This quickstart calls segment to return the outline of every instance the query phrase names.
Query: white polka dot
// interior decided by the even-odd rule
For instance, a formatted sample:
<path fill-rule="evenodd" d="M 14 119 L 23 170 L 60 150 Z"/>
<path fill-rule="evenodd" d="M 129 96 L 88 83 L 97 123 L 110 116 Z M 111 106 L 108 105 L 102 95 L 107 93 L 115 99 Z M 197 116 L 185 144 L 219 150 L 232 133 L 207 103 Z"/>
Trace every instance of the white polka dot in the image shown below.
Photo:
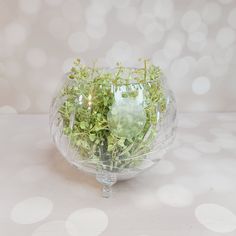
<path fill-rule="evenodd" d="M 217 0 L 221 3 L 224 4 L 228 4 L 232 2 L 234 0 Z"/>
<path fill-rule="evenodd" d="M 231 132 L 234 131 L 232 132 L 236 131 L 236 128 L 235 123 L 233 120 L 232 122 L 228 121 L 226 122 L 223 123 L 223 122 L 220 123 L 220 127 L 228 131 L 229 132 Z"/>
<path fill-rule="evenodd" d="M 220 77 L 227 74 L 229 70 L 229 66 L 225 64 L 218 64 L 214 63 L 212 67 L 211 69 L 210 67 L 210 75 L 214 76 L 215 77 Z"/>
<path fill-rule="evenodd" d="M 52 210 L 53 206 L 53 204 L 49 199 L 41 197 L 33 197 L 20 202 L 16 205 L 15 206 L 11 212 L 11 219 L 15 222 L 19 224 L 32 224 L 40 221 L 48 217 Z"/>
<path fill-rule="evenodd" d="M 44 0 L 46 3 L 47 4 L 50 6 L 55 7 L 61 5 L 64 0 Z"/>
<path fill-rule="evenodd" d="M 133 200 L 134 203 L 136 207 L 145 209 L 146 210 L 150 209 L 151 210 L 155 207 L 159 206 L 160 204 L 155 195 L 156 194 L 151 193 L 147 193 L 148 192 L 144 193 L 140 193 L 136 195 L 135 196 Z"/>
<path fill-rule="evenodd" d="M 163 25 L 165 30 L 170 32 L 171 33 L 175 32 L 175 30 L 177 29 L 173 28 L 175 24 L 175 19 L 173 16 L 167 19 L 162 20 Z M 174 31 L 168 31 L 172 29 Z"/>
<path fill-rule="evenodd" d="M 162 187 L 157 191 L 157 195 L 160 201 L 165 204 L 174 207 L 183 207 L 188 206 L 192 203 L 193 199 L 193 197 L 192 193 L 185 188 L 180 185 L 177 185 L 173 184 L 171 185 L 166 185 Z"/>
<path fill-rule="evenodd" d="M 87 24 L 95 26 L 98 26 L 106 23 L 105 19 L 106 15 L 110 9 L 111 5 L 110 6 L 111 2 L 109 2 L 105 0 L 106 1 L 99 1 L 99 3 L 95 1 L 93 1 L 93 3 L 86 8 L 85 15 L 86 20 Z"/>
<path fill-rule="evenodd" d="M 158 66 L 162 69 L 164 69 L 168 68 L 171 61 L 171 59 L 166 57 L 166 55 L 164 55 L 163 50 L 159 50 L 159 51 L 154 52 L 152 56 L 152 61 L 154 65 Z"/>
<path fill-rule="evenodd" d="M 155 20 L 156 21 L 154 17 L 153 16 L 153 15 L 148 14 L 144 13 L 140 15 L 137 19 L 136 26 L 139 31 L 144 34 L 146 30 L 146 28 L 150 25 L 155 24 Z"/>
<path fill-rule="evenodd" d="M 202 155 L 199 152 L 194 149 L 187 147 L 180 147 L 178 148 L 173 152 L 176 157 L 182 160 L 194 160 L 200 157 Z"/>
<path fill-rule="evenodd" d="M 181 185 L 185 187 L 191 191 L 194 195 L 197 194 L 195 195 L 201 194 L 205 192 L 205 188 L 204 191 L 200 185 L 199 187 L 199 182 L 198 182 L 196 177 L 194 177 L 191 173 L 191 176 L 188 175 L 184 176 L 177 177 L 174 179 L 174 183 L 178 185 Z"/>
<path fill-rule="evenodd" d="M 158 162 L 155 168 L 155 172 L 161 175 L 165 175 L 173 173 L 175 171 L 175 167 L 173 163 L 169 161 L 165 160 L 162 160 Z"/>
<path fill-rule="evenodd" d="M 99 235 L 107 228 L 108 224 L 108 218 L 106 214 L 101 210 L 94 208 L 86 208 L 75 211 L 68 218 L 66 222 L 66 227 L 70 235 L 73 236 L 83 235 L 84 236 Z"/>
<path fill-rule="evenodd" d="M 210 107 L 209 104 L 204 101 L 193 101 L 195 102 L 191 102 L 187 108 L 188 111 L 191 112 L 205 112 L 209 111 Z"/>
<path fill-rule="evenodd" d="M 231 211 L 224 207 L 216 204 L 209 203 L 205 203 L 198 206 L 195 210 L 195 215 L 198 221 L 208 229 L 214 232 L 221 233 L 228 233 L 234 231 L 236 228 L 236 216 Z"/>
<path fill-rule="evenodd" d="M 217 119 L 219 119 L 221 121 L 227 121 L 225 122 L 232 121 L 236 121 L 236 116 L 235 116 L 232 114 L 227 114 L 221 113 L 223 114 L 219 114 L 217 115 Z"/>
<path fill-rule="evenodd" d="M 155 4 L 154 9 L 156 17 L 163 19 L 165 19 L 170 18 L 173 14 L 174 9 L 174 5 L 172 0 L 159 0 L 155 1 Z"/>
<path fill-rule="evenodd" d="M 188 129 L 194 128 L 198 127 L 199 123 L 199 122 L 196 121 L 190 117 L 182 116 L 181 116 L 178 122 L 178 127 Z"/>
<path fill-rule="evenodd" d="M 68 35 L 70 28 L 70 24 L 68 24 L 68 21 L 61 17 L 57 17 L 50 19 L 50 21 L 48 23 L 48 29 L 51 35 L 57 39 L 66 39 Z"/>
<path fill-rule="evenodd" d="M 212 24 L 218 21 L 220 18 L 222 14 L 222 9 L 220 5 L 218 3 L 214 2 L 207 2 L 202 11 L 202 17 L 204 21 L 208 24 Z"/>
<path fill-rule="evenodd" d="M 106 25 L 105 17 L 103 15 L 95 14 L 94 14 L 89 11 L 87 11 L 86 14 L 86 19 L 87 27 L 91 26 L 95 27 L 95 26 L 99 27 L 98 26 Z"/>
<path fill-rule="evenodd" d="M 218 193 L 226 193 L 233 192 L 235 188 L 235 184 L 231 179 L 224 175 L 220 173 L 212 173 L 212 170 L 208 172 L 210 173 L 202 174 L 196 181 L 198 182 L 198 186 L 204 191 L 201 192 L 206 192 L 210 190 L 212 190 Z M 208 171 L 206 170 L 204 169 L 204 171 Z"/>
<path fill-rule="evenodd" d="M 234 137 L 232 133 L 224 129 L 220 128 L 213 128 L 209 130 L 211 131 L 210 132 L 214 135 L 220 138 L 225 138 L 223 137 L 230 138 Z"/>
<path fill-rule="evenodd" d="M 165 44 L 163 49 L 164 55 L 168 58 L 172 59 L 177 57 L 181 54 L 182 50 L 182 44 L 179 40 L 175 39 L 168 39 Z"/>
<path fill-rule="evenodd" d="M 213 54 L 212 53 L 215 63 L 221 65 L 225 65 L 230 64 L 234 56 L 235 50 L 233 45 L 227 48 L 223 48 L 219 47 L 215 50 Z"/>
<path fill-rule="evenodd" d="M 172 64 L 171 65 L 171 69 L 170 67 L 172 77 L 170 78 L 181 78 L 187 75 L 189 70 L 189 66 L 187 61 L 183 58 L 178 59 L 174 60 Z"/>
<path fill-rule="evenodd" d="M 236 29 L 236 8 L 235 8 L 231 10 L 228 16 L 228 22 L 231 27 L 235 29 Z"/>
<path fill-rule="evenodd" d="M 195 145 L 194 145 L 196 149 L 204 153 L 218 153 L 220 151 L 220 147 L 216 144 L 212 142 L 202 141 L 200 142 L 195 143 Z"/>
<path fill-rule="evenodd" d="M 187 42 L 187 46 L 189 49 L 190 50 L 194 52 L 200 52 L 204 50 L 206 48 L 207 44 L 206 36 L 203 33 L 199 32 L 195 32 L 197 33 L 193 33 L 189 35 L 189 40 Z"/>
<path fill-rule="evenodd" d="M 116 1 L 118 0 L 112 0 L 112 5 L 117 8 L 124 8 L 128 7 L 128 6 L 130 2 L 130 0 L 122 0 Z"/>
<path fill-rule="evenodd" d="M 236 149 L 236 138 L 230 137 L 223 137 L 216 139 L 214 142 L 223 148 L 228 149 Z"/>
<path fill-rule="evenodd" d="M 160 42 L 164 35 L 164 29 L 163 25 L 159 24 L 161 23 L 154 22 L 154 23 L 147 25 L 146 29 L 145 27 L 145 32 L 144 32 L 147 43 L 148 42 L 152 44 L 154 44 Z"/>
<path fill-rule="evenodd" d="M 190 56 L 186 56 L 182 58 L 187 62 L 188 62 L 189 67 L 189 71 L 193 71 L 196 67 L 197 62 L 195 58 Z"/>
<path fill-rule="evenodd" d="M 230 157 L 226 157 L 218 159 L 216 163 L 216 164 L 218 168 L 218 169 L 222 171 L 222 173 L 225 173 L 230 176 L 230 175 L 235 176 L 236 162 L 235 158 L 233 155 L 230 159 Z M 234 178 L 232 178 L 230 179 L 234 181 Z M 235 181 L 234 184 L 235 186 Z"/>
<path fill-rule="evenodd" d="M 79 1 L 70 0 L 65 0 L 61 6 L 62 14 L 66 20 L 73 22 L 78 22 L 81 18 L 83 14 L 82 13 L 82 9 L 81 2 Z"/>
<path fill-rule="evenodd" d="M 15 110 L 16 109 L 10 106 L 7 105 L 5 106 L 0 107 L 0 114 L 15 114 L 18 112 Z"/>
<path fill-rule="evenodd" d="M 186 30 L 188 32 L 192 32 L 198 29 L 198 28 L 201 24 L 201 17 L 197 11 L 191 10 L 187 12 L 183 15 L 183 16 L 181 20 L 181 24 L 184 30 Z"/>
<path fill-rule="evenodd" d="M 197 78 L 193 81 L 192 85 L 192 89 L 195 94 L 200 95 L 204 94 L 208 92 L 210 88 L 210 82 L 208 78 L 204 76 L 201 76 Z"/>
<path fill-rule="evenodd" d="M 236 36 L 236 34 L 234 30 L 230 28 L 226 27 L 225 28 L 221 28 L 218 32 L 216 36 L 216 42 L 217 42 L 219 46 L 224 47 L 230 46 L 231 44 L 235 42 Z"/>
<path fill-rule="evenodd" d="M 107 63 L 111 66 L 115 66 L 117 62 L 120 62 L 125 65 L 128 65 L 130 60 L 131 60 L 133 55 L 133 51 L 129 43 L 122 41 L 117 41 L 119 42 L 115 42 L 112 48 L 108 51 L 106 55 L 106 59 Z"/>
<path fill-rule="evenodd" d="M 30 49 L 29 49 L 26 55 L 26 59 L 29 65 L 35 68 L 40 68 L 44 66 L 47 62 L 47 56 L 46 52 L 42 49 L 38 48 L 32 48 Z"/>
<path fill-rule="evenodd" d="M 99 39 L 105 36 L 107 32 L 107 28 L 106 24 L 101 24 L 97 26 L 92 25 L 88 25 L 86 28 L 86 31 L 89 37 L 90 36 L 91 38 L 98 39 Z"/>
<path fill-rule="evenodd" d="M 29 96 L 23 93 L 18 93 L 20 94 L 16 94 L 16 97 L 14 106 L 20 111 L 24 111 L 28 110 L 31 104 L 31 102 Z"/>
<path fill-rule="evenodd" d="M 78 33 L 74 33 L 70 35 L 68 39 L 68 43 L 72 51 L 79 53 L 84 52 L 88 49 L 89 45 L 89 39 L 87 35 L 85 33 L 81 32 L 76 32 Z"/>
<path fill-rule="evenodd" d="M 34 166 L 30 166 L 26 167 L 19 172 L 19 174 L 18 174 L 20 179 L 25 182 L 35 182 L 43 179 L 50 173 L 47 168 L 46 166 L 40 165 L 32 165 Z"/>
<path fill-rule="evenodd" d="M 213 60 L 211 56 L 202 56 L 202 58 L 201 56 L 197 62 L 197 68 L 200 72 L 201 70 L 201 73 L 207 73 L 210 69 L 211 68 L 213 67 Z"/>
<path fill-rule="evenodd" d="M 26 39 L 28 34 L 28 32 L 24 25 L 21 24 L 16 22 L 12 22 L 14 23 L 7 24 L 5 30 L 5 35 L 6 41 L 8 44 L 15 45 L 19 45 L 23 43 Z"/>
<path fill-rule="evenodd" d="M 65 222 L 63 221 L 51 221 L 46 223 L 45 223 L 36 228 L 33 233 L 32 236 L 70 236 L 66 229 Z"/>
<path fill-rule="evenodd" d="M 41 6 L 41 0 L 19 0 L 19 6 L 21 10 L 25 13 L 30 14 L 34 14 L 38 12 L 40 10 Z"/>
<path fill-rule="evenodd" d="M 5 63 L 5 69 L 4 74 L 10 77 L 14 77 L 16 78 L 20 76 L 22 72 L 22 68 L 20 63 L 16 60 L 7 60 Z"/>
<path fill-rule="evenodd" d="M 119 21 L 125 25 L 131 25 L 136 21 L 137 15 L 137 9 L 135 7 L 131 6 L 129 7 L 127 7 L 123 9 L 119 9 L 117 12 L 117 17 Z"/>
<path fill-rule="evenodd" d="M 205 33 L 200 31 L 195 31 L 197 32 L 191 32 L 189 35 L 189 40 L 193 42 L 194 43 L 199 43 L 204 42 L 205 44 L 206 39 L 206 35 Z"/>

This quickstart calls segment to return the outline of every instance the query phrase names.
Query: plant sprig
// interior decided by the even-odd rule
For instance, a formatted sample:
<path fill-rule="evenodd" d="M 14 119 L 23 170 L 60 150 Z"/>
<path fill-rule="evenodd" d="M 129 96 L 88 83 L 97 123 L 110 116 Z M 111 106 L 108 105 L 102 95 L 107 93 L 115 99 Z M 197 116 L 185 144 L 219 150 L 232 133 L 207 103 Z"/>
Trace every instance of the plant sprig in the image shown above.
<path fill-rule="evenodd" d="M 164 113 L 166 109 L 166 100 L 164 90 L 161 81 L 162 71 L 157 67 L 145 60 L 143 68 L 127 68 L 118 63 L 117 67 L 110 70 L 82 65 L 79 59 L 76 59 L 68 77 L 68 81 L 60 91 L 59 99 L 63 99 L 63 102 L 58 111 L 63 122 L 63 132 L 68 138 L 72 146 L 78 153 L 78 160 L 86 160 L 95 164 L 102 164 L 112 171 L 120 171 L 124 169 L 138 166 L 142 160 L 146 158 L 146 153 L 150 152 L 158 132 L 157 126 L 159 121 L 157 115 L 158 111 Z"/>

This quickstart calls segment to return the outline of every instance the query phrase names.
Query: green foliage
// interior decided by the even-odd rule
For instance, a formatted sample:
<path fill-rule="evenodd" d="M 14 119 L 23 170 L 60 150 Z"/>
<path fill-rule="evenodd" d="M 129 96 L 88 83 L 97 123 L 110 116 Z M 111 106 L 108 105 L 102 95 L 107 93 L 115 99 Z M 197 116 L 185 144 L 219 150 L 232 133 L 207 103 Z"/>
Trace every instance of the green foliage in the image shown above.
<path fill-rule="evenodd" d="M 64 101 L 60 107 L 59 112 L 63 121 L 64 128 L 63 133 L 68 136 L 71 144 L 79 153 L 78 158 L 89 161 L 95 164 L 103 165 L 111 171 L 117 171 L 137 166 L 146 156 L 144 155 L 151 150 L 154 141 L 158 132 L 157 127 L 159 120 L 158 112 L 165 112 L 166 108 L 166 100 L 160 78 L 162 70 L 144 60 L 144 67 L 136 69 L 126 68 L 118 64 L 116 68 L 109 71 L 101 68 L 91 68 L 80 64 L 80 60 L 76 60 L 68 76 L 67 84 L 60 91 L 60 98 Z"/>

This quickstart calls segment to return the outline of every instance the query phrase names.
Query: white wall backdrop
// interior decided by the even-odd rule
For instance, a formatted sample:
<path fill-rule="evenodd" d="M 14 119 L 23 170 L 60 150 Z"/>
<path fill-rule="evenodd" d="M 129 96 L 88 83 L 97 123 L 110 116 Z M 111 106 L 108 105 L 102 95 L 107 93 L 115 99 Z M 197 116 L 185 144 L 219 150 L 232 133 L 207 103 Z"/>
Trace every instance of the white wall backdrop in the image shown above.
<path fill-rule="evenodd" d="M 81 0 L 0 0 L 0 113 L 47 113 L 52 95 L 63 73 L 67 71 L 75 57 L 81 57 L 87 64 L 96 59 L 100 65 L 111 66 L 117 61 L 121 61 L 124 65 L 135 66 L 139 57 L 150 58 L 154 64 L 159 65 L 165 72 L 171 87 L 176 94 L 179 110 L 184 111 L 236 111 L 236 0 L 95 0 L 91 1 Z"/>

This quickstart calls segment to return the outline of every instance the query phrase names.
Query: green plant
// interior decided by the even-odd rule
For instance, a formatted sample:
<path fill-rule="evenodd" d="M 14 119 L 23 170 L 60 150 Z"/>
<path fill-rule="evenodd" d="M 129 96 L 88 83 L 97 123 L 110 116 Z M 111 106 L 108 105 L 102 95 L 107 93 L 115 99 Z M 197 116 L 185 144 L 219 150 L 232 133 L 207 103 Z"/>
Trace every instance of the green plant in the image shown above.
<path fill-rule="evenodd" d="M 93 67 L 88 67 L 81 64 L 79 59 L 77 59 L 68 75 L 68 79 L 66 84 L 61 90 L 59 95 L 63 101 L 59 109 L 60 116 L 63 121 L 63 132 L 68 138 L 72 147 L 78 151 L 78 158 L 82 161 L 88 161 L 95 164 L 101 165 L 111 171 L 117 171 L 129 168 L 136 167 L 145 157 L 145 156 L 151 149 L 158 132 L 157 127 L 159 120 L 158 112 L 165 112 L 166 108 L 166 100 L 160 78 L 162 73 L 160 69 L 144 60 L 144 67 L 135 69 L 124 67 L 118 63 L 116 68 L 110 70 Z"/>

